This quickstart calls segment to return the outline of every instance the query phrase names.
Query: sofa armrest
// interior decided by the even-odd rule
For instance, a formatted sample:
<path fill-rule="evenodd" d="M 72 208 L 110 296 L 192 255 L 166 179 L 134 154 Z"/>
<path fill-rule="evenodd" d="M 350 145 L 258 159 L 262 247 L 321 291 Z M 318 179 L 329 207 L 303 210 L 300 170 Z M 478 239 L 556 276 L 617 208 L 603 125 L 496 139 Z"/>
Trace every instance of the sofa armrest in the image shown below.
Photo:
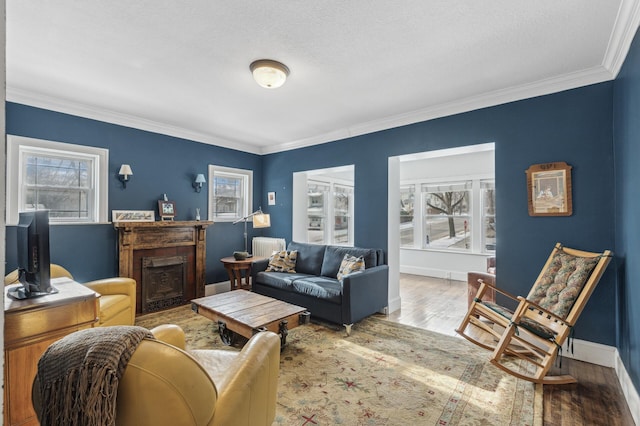
<path fill-rule="evenodd" d="M 133 278 L 119 277 L 115 277 L 113 278 L 109 278 L 92 281 L 84 284 L 85 286 L 102 295 L 125 294 L 132 298 L 135 304 L 136 286 L 136 282 Z"/>
<path fill-rule="evenodd" d="M 345 276 L 343 280 L 343 297 L 342 308 L 343 320 L 345 324 L 350 324 L 372 314 L 388 305 L 388 265 L 380 265 L 361 272 Z"/>
<path fill-rule="evenodd" d="M 236 425 L 240 426 L 261 425 L 271 425 L 275 417 L 277 389 L 280 361 L 280 339 L 278 335 L 272 332 L 266 331 L 258 333 L 252 337 L 228 366 L 228 372 L 216 386 L 219 391 L 213 425 Z"/>
<path fill-rule="evenodd" d="M 251 282 L 254 283 L 256 282 L 256 278 L 258 273 L 266 270 L 269 263 L 269 258 L 263 258 L 265 259 L 254 260 L 251 265 Z"/>

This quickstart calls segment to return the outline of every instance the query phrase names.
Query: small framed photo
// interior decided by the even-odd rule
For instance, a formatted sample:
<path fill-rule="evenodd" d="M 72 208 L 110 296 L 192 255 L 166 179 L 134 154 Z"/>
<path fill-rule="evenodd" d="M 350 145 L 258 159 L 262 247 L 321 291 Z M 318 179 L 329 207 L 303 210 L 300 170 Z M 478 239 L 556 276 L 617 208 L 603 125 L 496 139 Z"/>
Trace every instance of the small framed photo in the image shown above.
<path fill-rule="evenodd" d="M 155 221 L 155 212 L 151 210 L 152 211 L 130 210 L 112 210 L 112 222 L 121 222 L 125 221 L 134 222 L 151 222 Z"/>
<path fill-rule="evenodd" d="M 572 199 L 571 166 L 564 162 L 553 162 L 555 163 L 538 164 L 532 165 L 526 170 L 528 195 L 528 207 L 530 216 L 572 216 Z"/>
<path fill-rule="evenodd" d="M 158 200 L 158 209 L 161 220 L 173 220 L 176 214 L 176 210 L 175 203 L 172 201 Z"/>
<path fill-rule="evenodd" d="M 275 205 L 276 203 L 276 193 L 274 192 L 268 192 L 268 205 Z"/>

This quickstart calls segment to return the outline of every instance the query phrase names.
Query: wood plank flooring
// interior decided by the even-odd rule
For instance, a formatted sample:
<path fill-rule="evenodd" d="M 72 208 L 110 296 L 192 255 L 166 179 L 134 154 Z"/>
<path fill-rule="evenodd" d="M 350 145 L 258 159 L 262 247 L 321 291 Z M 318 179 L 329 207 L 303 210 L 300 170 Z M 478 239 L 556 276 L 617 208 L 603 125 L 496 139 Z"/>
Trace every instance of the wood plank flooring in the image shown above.
<path fill-rule="evenodd" d="M 578 383 L 570 385 L 544 385 L 544 425 L 551 426 L 587 425 L 600 426 L 632 426 L 634 422 L 626 402 L 614 370 L 592 364 L 564 358 L 562 362 L 562 371 L 567 372 L 578 379 Z M 405 274 L 401 274 L 400 285 L 401 309 L 389 315 L 389 320 L 449 335 L 456 335 L 455 330 L 467 311 L 467 283 Z"/>

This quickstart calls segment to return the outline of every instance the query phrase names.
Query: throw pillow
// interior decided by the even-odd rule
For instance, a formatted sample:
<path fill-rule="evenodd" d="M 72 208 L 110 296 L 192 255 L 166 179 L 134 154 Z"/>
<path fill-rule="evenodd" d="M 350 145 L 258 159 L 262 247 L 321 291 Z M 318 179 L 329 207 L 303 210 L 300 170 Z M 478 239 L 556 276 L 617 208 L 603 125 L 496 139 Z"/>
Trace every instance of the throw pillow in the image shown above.
<path fill-rule="evenodd" d="M 363 256 L 357 257 L 353 256 L 349 254 L 345 254 L 336 277 L 341 283 L 345 276 L 356 272 L 365 271 L 365 262 Z"/>
<path fill-rule="evenodd" d="M 297 250 L 290 251 L 282 250 L 284 251 L 274 252 L 269 259 L 269 263 L 266 270 L 268 272 L 279 272 L 296 273 L 295 269 L 297 256 Z"/>

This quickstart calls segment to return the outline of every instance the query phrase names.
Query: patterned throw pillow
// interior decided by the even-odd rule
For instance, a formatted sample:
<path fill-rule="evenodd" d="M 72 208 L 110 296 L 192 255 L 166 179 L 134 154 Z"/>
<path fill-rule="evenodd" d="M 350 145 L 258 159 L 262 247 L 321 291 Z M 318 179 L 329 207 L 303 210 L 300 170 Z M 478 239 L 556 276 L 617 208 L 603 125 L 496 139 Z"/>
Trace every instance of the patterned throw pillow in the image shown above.
<path fill-rule="evenodd" d="M 349 254 L 345 254 L 336 277 L 341 283 L 345 276 L 356 272 L 365 271 L 365 262 L 363 256 L 357 257 L 353 256 Z"/>
<path fill-rule="evenodd" d="M 295 269 L 297 257 L 297 250 L 289 251 L 283 250 L 285 251 L 274 252 L 269 259 L 269 263 L 266 272 L 279 272 L 296 273 Z"/>

